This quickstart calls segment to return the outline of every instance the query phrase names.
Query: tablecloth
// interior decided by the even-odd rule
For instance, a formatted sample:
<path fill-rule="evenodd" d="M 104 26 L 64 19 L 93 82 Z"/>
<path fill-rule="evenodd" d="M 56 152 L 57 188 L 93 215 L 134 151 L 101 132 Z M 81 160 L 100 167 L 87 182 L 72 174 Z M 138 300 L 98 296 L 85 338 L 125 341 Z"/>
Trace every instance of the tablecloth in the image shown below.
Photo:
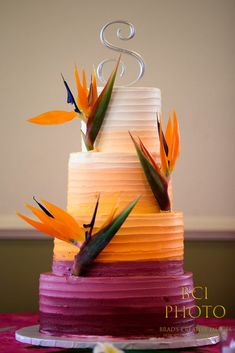
<path fill-rule="evenodd" d="M 78 352 L 83 353 L 89 353 L 92 351 L 88 349 L 68 349 L 50 348 L 34 346 L 29 345 L 18 342 L 15 339 L 15 331 L 20 328 L 24 327 L 38 324 L 39 318 L 38 313 L 15 313 L 13 314 L 0 314 L 0 349 L 0 353 L 41 353 L 64 352 L 69 352 L 74 353 Z M 157 351 L 158 352 L 172 352 L 170 353 L 178 352 L 182 352 L 186 353 L 188 352 L 213 353 L 217 353 L 220 351 L 219 344 L 215 344 L 217 345 L 206 346 L 195 349 L 189 348 L 181 349 L 177 349 Z M 235 320 L 231 319 L 205 319 L 201 318 L 198 320 L 198 324 L 216 328 L 220 326 L 235 326 Z M 7 327 L 7 330 L 1 330 Z M 140 353 L 145 351 L 137 351 Z"/>

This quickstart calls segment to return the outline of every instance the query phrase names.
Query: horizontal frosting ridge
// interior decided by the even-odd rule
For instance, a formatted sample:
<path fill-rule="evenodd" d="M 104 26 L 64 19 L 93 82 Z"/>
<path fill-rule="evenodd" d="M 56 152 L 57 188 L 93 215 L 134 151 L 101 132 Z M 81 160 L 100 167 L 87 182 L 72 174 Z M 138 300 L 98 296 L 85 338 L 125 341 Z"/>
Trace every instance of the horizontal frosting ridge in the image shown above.
<path fill-rule="evenodd" d="M 131 214 L 112 240 L 98 256 L 96 261 L 106 263 L 116 261 L 136 261 L 159 260 L 182 260 L 184 248 L 184 234 L 183 215 L 179 212 L 170 212 L 168 213 Z M 79 249 L 56 238 L 54 250 L 54 261 L 64 261 L 73 260 Z M 98 216 L 95 228 L 96 229 L 104 222 L 105 216 Z M 89 222 L 89 218 L 74 216 L 82 225 L 82 222 Z"/>
<path fill-rule="evenodd" d="M 157 121 L 156 114 L 161 111 L 161 93 L 159 89 L 151 87 L 114 87 L 107 111 L 95 144 L 97 150 L 110 153 L 115 152 L 123 152 L 130 151 L 134 152 L 134 146 L 127 131 L 131 131 L 134 135 L 136 132 L 146 145 L 152 152 L 159 152 L 159 144 L 157 132 Z M 82 121 L 82 131 L 86 133 L 86 125 Z M 87 150 L 83 144 L 83 151 Z M 99 92 L 102 91 L 100 87 Z"/>
<path fill-rule="evenodd" d="M 171 315 L 167 320 L 165 316 L 166 305 L 177 305 L 181 311 L 183 307 L 190 308 L 195 304 L 193 298 L 182 299 L 182 287 L 187 286 L 189 294 L 193 292 L 192 273 L 187 273 L 176 276 L 167 276 L 103 277 L 83 277 L 65 276 L 61 277 L 50 274 L 42 274 L 40 278 L 40 328 L 42 332 L 45 332 L 93 335 L 132 336 L 132 335 L 141 336 L 154 336 L 159 335 L 161 326 L 179 327 L 184 328 L 191 332 L 194 327 L 194 320 L 187 316 L 185 318 L 180 316 L 176 319 Z"/>
<path fill-rule="evenodd" d="M 79 216 L 92 214 L 98 193 L 101 193 L 99 210 L 99 214 L 109 214 L 116 201 L 119 200 L 120 208 L 124 208 L 126 204 L 130 202 L 139 195 L 142 196 L 132 213 L 144 213 L 159 212 L 159 207 L 154 197 L 135 152 L 133 153 L 109 153 L 92 151 L 87 153 L 81 152 L 70 154 L 69 164 L 68 195 L 67 209 L 72 215 Z M 169 193 L 171 196 L 171 182 L 169 185 Z"/>

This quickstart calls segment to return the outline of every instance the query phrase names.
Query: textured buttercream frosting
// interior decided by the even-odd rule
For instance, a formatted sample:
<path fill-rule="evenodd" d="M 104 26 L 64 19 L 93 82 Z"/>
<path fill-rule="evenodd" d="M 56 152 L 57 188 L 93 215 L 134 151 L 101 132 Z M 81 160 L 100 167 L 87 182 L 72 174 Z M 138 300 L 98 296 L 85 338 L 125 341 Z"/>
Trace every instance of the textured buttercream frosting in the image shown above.
<path fill-rule="evenodd" d="M 85 277 L 117 277 L 140 276 L 162 276 L 179 275 L 183 274 L 183 260 L 142 260 L 140 261 L 128 261 L 108 262 L 104 262 L 94 261 L 92 265 L 88 266 L 85 272 Z M 73 263 L 73 261 L 69 260 L 65 261 L 59 260 L 58 261 L 54 259 L 53 264 L 53 274 L 60 276 L 67 275 L 71 275 Z"/>
<path fill-rule="evenodd" d="M 144 142 L 149 150 L 155 152 L 159 151 L 159 143 L 157 131 L 157 121 L 156 114 L 161 111 L 161 93 L 158 88 L 150 87 L 114 87 L 111 99 L 100 131 L 95 146 L 99 151 L 111 153 L 114 152 L 121 152 L 134 151 L 133 144 L 128 133 L 130 130 L 133 134 L 137 134 Z M 82 123 L 82 129 L 85 133 L 85 124 Z M 83 150 L 86 150 L 83 144 Z M 102 91 L 100 87 L 98 91 Z"/>
<path fill-rule="evenodd" d="M 161 97 L 160 90 L 155 88 L 125 88 L 119 87 L 114 89 L 104 122 L 96 140 L 95 151 L 71 153 L 69 163 L 67 211 L 81 224 L 90 222 L 98 195 L 101 194 L 94 232 L 103 223 L 117 202 L 120 210 L 140 194 L 141 198 L 134 209 L 112 240 L 85 271 L 83 278 L 70 275 L 75 255 L 80 251 L 76 247 L 55 238 L 53 261 L 53 273 L 42 274 L 40 280 L 40 331 L 47 334 L 67 335 L 141 337 L 162 336 L 161 327 L 168 327 L 174 329 L 173 334 L 183 334 L 192 333 L 194 329 L 194 320 L 189 316 L 174 318 L 173 314 L 166 318 L 166 305 L 177 306 L 179 310 L 191 308 L 194 304 L 192 297 L 182 299 L 182 287 L 186 286 L 189 294 L 193 291 L 192 273 L 184 274 L 183 266 L 184 252 L 184 229 L 183 214 L 179 212 L 161 212 L 145 176 L 139 161 L 128 130 L 136 137 L 140 137 L 146 146 L 152 153 L 156 161 L 159 162 L 159 144 L 156 113 L 161 111 Z M 169 184 L 169 194 L 172 201 L 171 182 Z M 82 128 L 85 133 L 85 127 L 83 123 Z"/>
<path fill-rule="evenodd" d="M 70 154 L 69 165 L 68 188 L 68 194 L 67 211 L 76 216 L 86 216 L 92 214 L 98 193 L 101 193 L 100 204 L 98 214 L 104 215 L 108 215 L 118 199 L 120 208 L 125 207 L 128 202 L 130 202 L 139 195 L 141 195 L 140 200 L 132 212 L 132 214 L 139 213 L 154 213 L 159 212 L 159 207 L 144 174 L 136 153 L 114 153 L 98 152 L 92 151 L 87 153 L 83 152 L 74 153 Z M 169 193 L 171 196 L 171 182 L 169 185 Z"/>
<path fill-rule="evenodd" d="M 42 274 L 40 278 L 40 328 L 43 333 L 89 335 L 107 335 L 123 337 L 129 336 L 142 337 L 152 337 L 162 335 L 161 328 L 166 327 L 178 329 L 178 334 L 192 333 L 194 329 L 194 321 L 187 313 L 184 318 L 182 312 L 175 318 L 173 312 L 166 319 L 166 305 L 177 306 L 179 311 L 193 307 L 194 301 L 191 295 L 193 287 L 192 274 L 187 273 L 176 276 L 152 276 L 104 277 L 81 277 L 67 276 L 61 277 L 50 274 Z M 182 287 L 187 287 L 190 298 L 182 298 Z"/>
<path fill-rule="evenodd" d="M 112 240 L 100 254 L 97 258 L 95 262 L 110 262 L 133 261 L 146 261 L 159 260 L 163 261 L 172 260 L 183 260 L 184 244 L 184 226 L 182 213 L 172 213 L 138 214 L 130 215 L 122 227 Z M 79 250 L 75 247 L 57 239 L 55 240 L 54 255 L 54 261 L 72 261 Z M 103 216 L 97 218 L 96 226 L 99 226 L 104 220 Z M 75 216 L 78 221 L 83 221 L 77 216 Z M 86 223 L 89 220 L 85 218 Z"/>

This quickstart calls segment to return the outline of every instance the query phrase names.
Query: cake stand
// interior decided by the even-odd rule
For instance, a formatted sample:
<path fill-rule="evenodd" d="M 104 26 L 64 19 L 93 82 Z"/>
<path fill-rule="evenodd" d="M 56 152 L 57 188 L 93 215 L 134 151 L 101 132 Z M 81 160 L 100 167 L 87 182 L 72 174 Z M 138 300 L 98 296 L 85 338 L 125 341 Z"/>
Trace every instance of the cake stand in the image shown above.
<path fill-rule="evenodd" d="M 92 348 L 99 342 L 107 342 L 113 344 L 118 348 L 127 350 L 130 349 L 134 350 L 147 349 L 166 349 L 177 348 L 196 347 L 215 344 L 219 342 L 219 334 L 217 329 L 204 326 L 197 326 L 197 333 L 188 336 L 160 338 L 153 337 L 146 339 L 134 339 L 116 338 L 108 336 L 84 336 L 70 337 L 64 336 L 60 337 L 41 334 L 39 331 L 39 325 L 34 325 L 17 330 L 15 334 L 16 340 L 25 343 L 40 346 L 63 348 Z"/>

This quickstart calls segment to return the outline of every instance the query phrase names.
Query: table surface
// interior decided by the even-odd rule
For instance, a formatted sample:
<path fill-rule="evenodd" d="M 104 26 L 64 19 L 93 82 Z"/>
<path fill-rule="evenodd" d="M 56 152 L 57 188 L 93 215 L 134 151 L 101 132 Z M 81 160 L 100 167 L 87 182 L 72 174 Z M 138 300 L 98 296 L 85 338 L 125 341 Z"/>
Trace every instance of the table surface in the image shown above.
<path fill-rule="evenodd" d="M 78 352 L 83 353 L 89 353 L 92 351 L 88 349 L 78 349 L 48 348 L 28 345 L 15 341 L 15 331 L 20 328 L 24 327 L 38 324 L 39 318 L 38 313 L 16 313 L 14 314 L 0 314 L 0 353 L 34 353 L 65 352 L 69 352 L 73 353 Z M 170 353 L 178 352 L 182 352 L 187 353 L 187 352 L 210 353 L 216 353 L 220 352 L 219 344 L 214 345 L 195 348 L 165 350 L 157 351 L 155 352 L 165 352 L 163 353 L 172 352 Z M 198 320 L 198 324 L 202 325 L 216 328 L 220 326 L 235 326 L 235 319 L 204 319 L 202 318 Z M 2 329 L 7 328 L 7 331 Z M 136 351 L 139 352 L 145 352 L 143 351 Z"/>

